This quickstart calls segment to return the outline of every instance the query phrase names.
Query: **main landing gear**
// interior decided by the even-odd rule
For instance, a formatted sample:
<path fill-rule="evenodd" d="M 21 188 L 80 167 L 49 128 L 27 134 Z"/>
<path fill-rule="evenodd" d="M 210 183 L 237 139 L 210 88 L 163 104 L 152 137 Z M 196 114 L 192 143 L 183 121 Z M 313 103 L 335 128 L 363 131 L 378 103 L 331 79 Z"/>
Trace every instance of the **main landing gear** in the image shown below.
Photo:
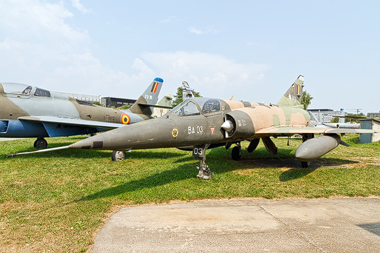
<path fill-rule="evenodd" d="M 37 138 L 37 139 L 34 143 L 34 148 L 39 149 L 43 149 L 47 148 L 48 144 L 46 140 L 43 138 Z"/>
<path fill-rule="evenodd" d="M 232 154 L 231 152 L 232 159 L 236 161 L 240 160 L 242 155 L 241 150 L 241 146 L 240 142 L 235 142 L 236 146 L 232 149 Z M 251 140 L 249 145 L 247 149 L 248 152 L 250 153 L 254 151 L 257 147 L 259 143 L 260 139 L 261 138 L 259 138 Z M 233 143 L 228 143 L 228 145 L 226 145 L 226 149 L 228 149 L 231 144 Z"/>
<path fill-rule="evenodd" d="M 274 155 L 277 155 L 277 148 L 273 142 L 269 137 L 264 137 L 262 138 L 261 138 L 267 150 L 269 152 Z M 242 155 L 241 152 L 241 146 L 240 142 L 235 142 L 236 146 L 232 149 L 232 154 L 231 152 L 232 159 L 236 161 L 240 160 Z M 256 139 L 251 140 L 247 150 L 249 153 L 253 152 L 257 147 L 259 143 L 260 139 L 260 138 L 256 138 Z M 226 145 L 226 149 L 230 148 L 228 147 L 233 143 L 228 143 L 228 145 Z"/>
<path fill-rule="evenodd" d="M 242 155 L 241 151 L 241 147 L 240 142 L 236 143 L 237 144 L 232 150 L 232 154 L 231 152 L 232 159 L 236 161 L 240 160 Z"/>
<path fill-rule="evenodd" d="M 206 152 L 207 148 L 211 145 L 207 144 L 205 145 L 201 145 L 193 146 L 193 156 L 194 158 L 199 160 L 199 166 L 197 166 L 197 168 L 199 171 L 197 177 L 207 180 L 211 178 L 212 177 L 212 173 L 209 168 L 209 166 L 205 163 L 206 157 Z"/>

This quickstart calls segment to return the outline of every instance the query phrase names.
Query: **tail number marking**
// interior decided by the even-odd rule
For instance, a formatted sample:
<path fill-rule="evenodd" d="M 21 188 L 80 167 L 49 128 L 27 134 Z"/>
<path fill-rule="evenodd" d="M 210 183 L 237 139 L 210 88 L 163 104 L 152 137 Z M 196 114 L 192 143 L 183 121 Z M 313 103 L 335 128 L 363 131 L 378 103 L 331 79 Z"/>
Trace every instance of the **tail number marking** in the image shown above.
<path fill-rule="evenodd" d="M 145 95 L 145 99 L 148 100 L 152 100 L 153 98 L 153 96 L 151 95 Z"/>

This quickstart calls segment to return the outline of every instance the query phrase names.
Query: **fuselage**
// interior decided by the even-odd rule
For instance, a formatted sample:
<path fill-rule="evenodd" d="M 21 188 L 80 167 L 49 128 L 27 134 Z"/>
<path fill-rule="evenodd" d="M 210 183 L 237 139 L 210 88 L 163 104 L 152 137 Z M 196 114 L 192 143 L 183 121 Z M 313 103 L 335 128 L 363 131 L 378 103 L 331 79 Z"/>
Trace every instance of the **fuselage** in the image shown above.
<path fill-rule="evenodd" d="M 258 137 L 273 136 L 273 134 L 265 134 L 265 129 L 290 126 L 295 127 L 306 127 L 310 119 L 309 114 L 304 110 L 300 108 L 267 104 L 204 98 L 194 98 L 185 101 L 160 118 L 155 119 L 120 128 L 95 136 L 72 145 L 72 148 L 87 148 L 116 150 L 139 149 L 173 147 L 230 142 L 253 139 Z M 231 131 L 227 131 L 220 126 L 228 119 L 234 127 Z"/>

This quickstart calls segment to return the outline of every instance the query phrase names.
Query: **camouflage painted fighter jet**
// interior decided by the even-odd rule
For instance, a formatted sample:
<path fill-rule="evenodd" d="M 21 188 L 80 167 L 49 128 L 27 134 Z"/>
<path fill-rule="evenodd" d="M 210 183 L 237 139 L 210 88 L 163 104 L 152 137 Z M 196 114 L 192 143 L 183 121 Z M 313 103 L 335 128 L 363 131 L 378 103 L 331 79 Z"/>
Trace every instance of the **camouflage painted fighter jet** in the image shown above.
<path fill-rule="evenodd" d="M 304 80 L 303 76 L 299 76 L 280 100 L 277 105 L 217 99 L 195 98 L 188 99 L 174 108 L 167 114 L 159 118 L 112 130 L 62 148 L 85 149 L 96 149 L 122 151 L 134 149 L 143 149 L 177 147 L 190 147 L 194 158 L 199 160 L 199 172 L 198 177 L 208 179 L 213 175 L 205 162 L 207 149 L 223 145 L 228 149 L 233 144 L 237 144 L 232 150 L 232 158 L 238 161 L 241 157 L 241 148 L 240 141 L 249 140 L 248 152 L 253 152 L 261 139 L 269 152 L 277 155 L 277 148 L 270 137 L 289 136 L 296 134 L 302 134 L 304 141 L 298 148 L 295 153 L 296 158 L 302 162 L 303 167 L 307 167 L 309 161 L 317 159 L 341 144 L 346 145 L 337 134 L 348 133 L 363 133 L 374 132 L 371 130 L 319 128 L 307 127 L 310 120 L 310 116 L 300 103 Z M 324 135 L 313 138 L 316 132 Z"/>
<path fill-rule="evenodd" d="M 31 86 L 13 83 L 0 83 L 0 137 L 37 137 L 33 147 L 40 148 L 47 148 L 47 142 L 43 137 L 69 136 L 73 135 L 92 134 L 145 120 L 151 118 L 152 112 L 152 106 L 157 103 L 158 97 L 163 81 L 161 78 L 155 78 L 146 90 L 129 110 L 120 110 L 93 105 L 92 103 L 79 100 L 54 92 Z"/>

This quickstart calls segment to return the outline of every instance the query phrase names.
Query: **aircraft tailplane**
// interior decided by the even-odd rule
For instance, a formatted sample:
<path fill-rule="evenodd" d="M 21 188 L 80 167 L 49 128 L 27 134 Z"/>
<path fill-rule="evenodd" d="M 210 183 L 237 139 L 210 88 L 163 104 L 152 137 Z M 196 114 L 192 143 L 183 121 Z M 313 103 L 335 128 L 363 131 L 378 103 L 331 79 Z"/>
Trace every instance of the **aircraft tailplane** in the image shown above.
<path fill-rule="evenodd" d="M 283 96 L 277 104 L 277 105 L 288 106 L 300 107 L 302 106 L 301 102 L 303 89 L 304 85 L 304 76 L 300 75 L 299 75 L 297 79 L 295 81 Z"/>

